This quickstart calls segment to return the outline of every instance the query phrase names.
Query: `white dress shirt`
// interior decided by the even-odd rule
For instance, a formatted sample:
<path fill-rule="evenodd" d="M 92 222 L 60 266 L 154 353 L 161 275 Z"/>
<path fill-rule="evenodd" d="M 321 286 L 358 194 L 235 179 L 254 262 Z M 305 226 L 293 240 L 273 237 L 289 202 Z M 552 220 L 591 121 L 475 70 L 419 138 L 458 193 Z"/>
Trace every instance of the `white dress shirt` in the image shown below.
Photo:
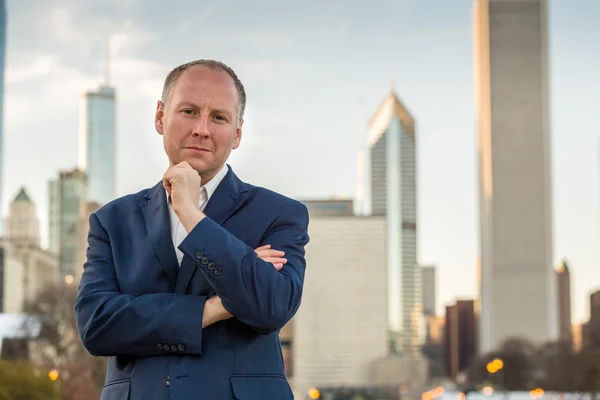
<path fill-rule="evenodd" d="M 167 194 L 167 199 L 169 210 L 170 227 L 172 240 L 176 253 L 179 265 L 181 265 L 183 254 L 178 248 L 178 247 L 188 234 L 174 210 Z M 201 187 L 199 203 L 200 208 L 203 212 L 212 195 L 227 173 L 228 172 L 228 168 L 225 164 L 221 169 L 211 180 Z"/>

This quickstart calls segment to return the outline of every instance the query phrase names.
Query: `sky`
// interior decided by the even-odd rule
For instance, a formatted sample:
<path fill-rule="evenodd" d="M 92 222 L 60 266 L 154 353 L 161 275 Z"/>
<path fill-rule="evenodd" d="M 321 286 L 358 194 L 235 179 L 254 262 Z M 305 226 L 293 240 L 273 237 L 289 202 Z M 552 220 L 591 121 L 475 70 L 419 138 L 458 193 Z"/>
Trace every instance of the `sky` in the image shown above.
<path fill-rule="evenodd" d="M 124 195 L 156 184 L 168 166 L 160 138 L 154 129 L 153 116 L 164 78 L 174 66 L 198 58 L 218 58 L 234 68 L 246 86 L 248 102 L 241 147 L 233 152 L 230 163 L 241 179 L 299 199 L 355 196 L 357 139 L 362 111 L 371 116 L 393 83 L 399 96 L 416 119 L 418 196 L 418 257 L 421 263 L 438 266 L 438 313 L 443 313 L 442 306 L 457 298 L 474 297 L 477 292 L 475 274 L 478 250 L 477 162 L 474 100 L 472 0 L 381 0 L 376 3 L 352 0 L 281 2 L 273 0 L 240 1 L 150 0 L 8 0 L 7 68 L 5 101 L 3 215 L 20 187 L 25 185 L 36 206 L 44 238 L 47 242 L 48 181 L 55 178 L 59 170 L 74 168 L 77 164 L 79 101 L 83 91 L 96 88 L 105 79 L 105 38 L 111 37 L 110 83 L 118 89 L 118 120 L 117 195 Z M 588 293 L 600 287 L 600 175 L 600 132 L 597 113 L 600 102 L 600 3 L 596 0 L 550 1 L 550 26 L 554 264 L 566 257 L 571 268 L 574 322 L 588 318 Z"/>

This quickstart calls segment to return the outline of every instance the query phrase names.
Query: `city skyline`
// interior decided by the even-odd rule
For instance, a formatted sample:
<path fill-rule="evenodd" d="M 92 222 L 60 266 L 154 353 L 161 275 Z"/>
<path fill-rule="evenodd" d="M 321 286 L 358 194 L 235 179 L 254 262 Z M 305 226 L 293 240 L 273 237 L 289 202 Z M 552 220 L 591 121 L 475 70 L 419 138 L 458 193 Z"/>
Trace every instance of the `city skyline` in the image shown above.
<path fill-rule="evenodd" d="M 419 264 L 437 264 L 439 286 L 438 305 L 450 303 L 454 297 L 473 297 L 476 292 L 475 268 L 478 255 L 475 123 L 471 14 L 472 0 L 462 0 L 450 5 L 431 1 L 386 3 L 380 9 L 312 3 L 310 7 L 290 6 L 285 11 L 274 2 L 266 13 L 243 4 L 233 13 L 222 13 L 229 3 L 205 7 L 185 0 L 186 16 L 173 7 L 153 16 L 151 3 L 110 1 L 100 4 L 88 1 L 54 7 L 38 0 L 25 4 L 9 0 L 5 136 L 3 217 L 8 203 L 22 185 L 27 186 L 42 224 L 42 235 L 47 231 L 47 181 L 77 163 L 77 101 L 82 93 L 102 82 L 102 42 L 109 32 L 115 33 L 112 82 L 119 92 L 118 195 L 134 192 L 157 182 L 168 165 L 153 125 L 153 114 L 165 74 L 175 65 L 199 57 L 219 58 L 229 63 L 239 73 L 249 92 L 245 134 L 239 151 L 234 152 L 231 163 L 241 178 L 297 198 L 321 198 L 333 195 L 355 197 L 357 109 L 361 97 L 367 114 L 374 112 L 394 73 L 398 95 L 412 109 L 420 132 L 417 145 L 419 250 Z M 588 51 L 600 36 L 592 16 L 598 14 L 600 4 L 583 0 L 575 10 L 551 1 L 552 141 L 555 243 L 553 265 L 566 257 L 571 267 L 575 323 L 587 316 L 587 294 L 600 286 L 598 243 L 600 239 L 598 136 L 594 121 L 594 104 L 600 103 L 600 57 Z M 315 154 L 313 162 L 288 151 L 308 145 Z M 202 40 L 189 42 L 180 40 L 196 33 L 199 20 L 203 27 Z M 285 180 L 271 174 L 273 164 L 289 172 Z M 291 15 L 305 17 L 305 23 L 288 22 Z M 262 27 L 249 33 L 252 26 Z"/>

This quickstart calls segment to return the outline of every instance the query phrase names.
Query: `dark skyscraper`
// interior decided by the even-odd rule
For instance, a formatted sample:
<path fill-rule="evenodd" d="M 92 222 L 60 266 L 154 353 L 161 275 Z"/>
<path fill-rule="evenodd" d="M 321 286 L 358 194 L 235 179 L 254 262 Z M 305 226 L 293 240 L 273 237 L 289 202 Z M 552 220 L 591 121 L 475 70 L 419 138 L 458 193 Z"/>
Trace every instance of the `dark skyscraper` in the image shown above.
<path fill-rule="evenodd" d="M 3 152 L 3 133 L 4 111 L 4 78 L 6 42 L 6 9 L 5 0 L 0 0 L 0 213 L 1 215 L 3 195 L 2 197 L 3 175 L 3 165 L 4 161 Z M 3 231 L 2 226 L 2 219 L 0 214 L 0 237 Z"/>

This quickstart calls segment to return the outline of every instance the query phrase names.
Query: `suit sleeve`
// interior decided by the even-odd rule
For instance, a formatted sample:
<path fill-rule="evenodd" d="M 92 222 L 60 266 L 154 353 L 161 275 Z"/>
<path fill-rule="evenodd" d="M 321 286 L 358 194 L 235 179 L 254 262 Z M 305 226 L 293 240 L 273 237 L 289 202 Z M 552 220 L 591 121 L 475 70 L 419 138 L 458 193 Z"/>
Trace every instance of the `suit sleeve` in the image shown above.
<path fill-rule="evenodd" d="M 308 213 L 305 205 L 299 202 L 294 202 L 278 216 L 264 236 L 261 245 L 270 244 L 273 249 L 284 251 L 288 261 L 279 272 L 270 264 L 257 257 L 255 251 L 208 217 L 199 222 L 182 242 L 179 247 L 182 252 L 196 260 L 198 267 L 222 301 L 224 307 L 240 321 L 248 325 L 260 333 L 267 334 L 278 331 L 293 317 L 300 305 L 306 265 L 305 256 L 305 246 L 309 240 L 308 231 Z"/>
<path fill-rule="evenodd" d="M 146 356 L 184 354 L 202 354 L 202 319 L 206 297 L 167 293 L 157 293 L 134 296 L 121 293 L 115 271 L 109 237 L 96 215 L 92 214 L 89 219 L 90 227 L 88 238 L 87 261 L 84 268 L 75 305 L 76 319 L 80 337 L 84 345 L 91 354 L 97 356 L 113 356 L 117 355 Z"/>

